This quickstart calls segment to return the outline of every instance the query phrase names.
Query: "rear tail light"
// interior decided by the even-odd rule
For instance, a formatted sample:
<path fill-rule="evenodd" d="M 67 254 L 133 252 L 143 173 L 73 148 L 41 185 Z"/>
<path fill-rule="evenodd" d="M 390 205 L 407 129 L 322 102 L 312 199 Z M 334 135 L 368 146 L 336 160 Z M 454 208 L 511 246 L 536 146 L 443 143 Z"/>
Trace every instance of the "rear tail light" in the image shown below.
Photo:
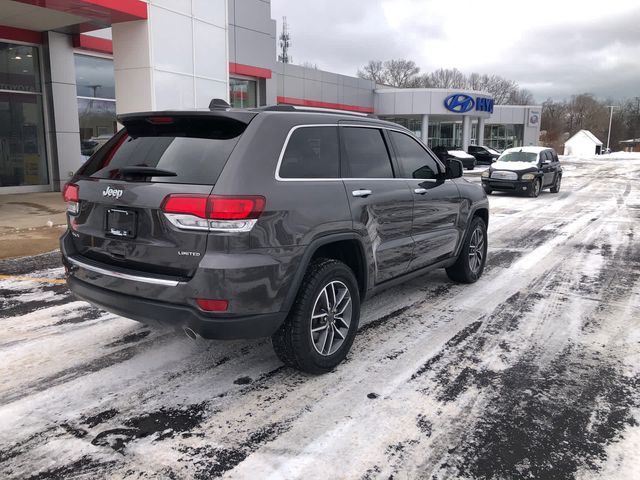
<path fill-rule="evenodd" d="M 63 198 L 67 203 L 67 211 L 72 214 L 76 215 L 79 211 L 79 186 L 71 183 L 66 183 L 63 189 Z"/>
<path fill-rule="evenodd" d="M 183 229 L 236 232 L 245 231 L 250 231 L 265 208 L 266 202 L 264 197 L 255 195 L 247 196 L 187 195 L 172 194 L 165 198 L 161 208 L 167 218 L 177 227 Z"/>
<path fill-rule="evenodd" d="M 195 301 L 201 309 L 206 311 L 215 312 L 222 312 L 227 311 L 229 302 L 226 300 L 221 300 L 203 299 L 199 298 Z"/>

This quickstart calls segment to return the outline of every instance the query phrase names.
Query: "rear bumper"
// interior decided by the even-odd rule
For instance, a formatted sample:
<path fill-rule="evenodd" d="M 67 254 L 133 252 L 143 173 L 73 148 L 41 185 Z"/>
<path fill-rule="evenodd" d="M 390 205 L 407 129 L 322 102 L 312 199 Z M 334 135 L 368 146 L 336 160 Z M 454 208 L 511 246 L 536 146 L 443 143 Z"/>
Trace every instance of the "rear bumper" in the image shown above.
<path fill-rule="evenodd" d="M 532 188 L 533 182 L 529 180 L 528 181 L 514 180 L 502 180 L 487 178 L 482 178 L 482 183 L 483 187 L 487 187 L 493 190 L 507 191 L 522 192 L 529 192 Z"/>
<path fill-rule="evenodd" d="M 298 251 L 281 249 L 276 252 L 264 249 L 241 254 L 228 254 L 214 251 L 205 253 L 193 277 L 183 278 L 148 273 L 96 261 L 83 256 L 76 250 L 69 231 L 61 237 L 61 250 L 63 263 L 67 269 L 67 282 L 71 291 L 79 297 L 114 313 L 146 324 L 168 326 L 175 329 L 190 328 L 205 338 L 222 339 L 258 338 L 272 335 L 279 327 L 286 317 L 289 307 L 286 297 L 292 288 L 291 282 L 299 262 Z M 224 312 L 209 312 L 199 309 L 196 298 L 228 300 L 228 310 Z"/>
<path fill-rule="evenodd" d="M 96 305 L 110 312 L 153 326 L 167 327 L 178 330 L 188 327 L 204 338 L 211 339 L 239 339 L 258 338 L 270 336 L 279 328 L 286 316 L 286 312 L 282 312 L 245 316 L 214 316 L 202 313 L 191 307 L 136 297 L 97 287 L 78 279 L 73 276 L 69 276 L 66 281 L 70 289 L 77 297 Z"/>

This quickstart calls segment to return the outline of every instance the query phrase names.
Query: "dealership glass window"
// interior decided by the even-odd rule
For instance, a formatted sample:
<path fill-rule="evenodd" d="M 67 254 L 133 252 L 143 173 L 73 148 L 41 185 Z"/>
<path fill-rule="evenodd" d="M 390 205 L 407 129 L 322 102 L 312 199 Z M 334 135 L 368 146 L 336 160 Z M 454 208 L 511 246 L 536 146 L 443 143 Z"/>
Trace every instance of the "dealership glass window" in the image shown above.
<path fill-rule="evenodd" d="M 493 124 L 489 125 L 485 125 L 485 145 L 495 149 L 502 150 L 508 148 L 522 146 L 523 144 L 524 125 L 520 124 Z"/>
<path fill-rule="evenodd" d="M 250 80 L 234 78 L 229 78 L 230 98 L 230 104 L 236 108 L 253 108 L 257 107 L 257 82 L 254 80 Z"/>
<path fill-rule="evenodd" d="M 0 187 L 8 187 L 32 185 L 46 185 L 48 181 L 47 163 L 44 142 L 44 128 L 41 86 L 37 47 L 0 42 Z"/>
<path fill-rule="evenodd" d="M 438 146 L 451 147 L 460 146 L 462 142 L 462 124 L 453 122 L 430 122 L 428 130 L 428 147 L 434 147 Z"/>
<path fill-rule="evenodd" d="M 112 59 L 79 54 L 75 54 L 76 78 L 76 87 L 78 99 L 78 111 L 80 131 L 81 153 L 85 157 L 91 155 L 111 137 L 117 130 L 115 94 L 115 79 Z"/>
<path fill-rule="evenodd" d="M 76 87 L 78 97 L 102 98 L 109 99 L 115 99 L 115 80 L 113 63 L 113 59 L 77 54 L 75 55 Z"/>

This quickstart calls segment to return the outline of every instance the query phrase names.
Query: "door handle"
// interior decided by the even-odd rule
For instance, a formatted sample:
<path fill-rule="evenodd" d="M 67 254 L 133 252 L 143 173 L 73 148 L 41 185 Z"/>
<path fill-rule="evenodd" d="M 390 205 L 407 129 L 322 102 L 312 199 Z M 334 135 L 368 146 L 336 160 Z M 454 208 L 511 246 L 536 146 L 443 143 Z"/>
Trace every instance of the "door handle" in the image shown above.
<path fill-rule="evenodd" d="M 421 187 L 419 188 L 415 188 L 414 191 L 415 194 L 423 195 L 427 193 L 429 191 L 425 188 L 421 188 Z"/>
<path fill-rule="evenodd" d="M 356 190 L 352 191 L 352 195 L 355 197 L 366 197 L 372 194 L 372 191 L 368 189 L 358 189 L 360 190 Z"/>

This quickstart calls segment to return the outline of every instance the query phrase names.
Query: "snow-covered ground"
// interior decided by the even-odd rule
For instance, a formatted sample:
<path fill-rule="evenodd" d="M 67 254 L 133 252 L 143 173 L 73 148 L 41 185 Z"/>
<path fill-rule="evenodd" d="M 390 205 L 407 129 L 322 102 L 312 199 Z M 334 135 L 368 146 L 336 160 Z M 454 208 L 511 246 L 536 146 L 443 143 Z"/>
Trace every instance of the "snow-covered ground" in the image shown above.
<path fill-rule="evenodd" d="M 490 254 L 484 277 L 474 285 L 455 285 L 440 270 L 369 299 L 363 310 L 360 331 L 347 362 L 329 374 L 314 378 L 282 366 L 272 353 L 268 340 L 223 342 L 192 341 L 103 312 L 70 297 L 64 285 L 45 281 L 63 278 L 57 254 L 0 263 L 0 275 L 31 276 L 39 281 L 9 278 L 0 281 L 0 479 L 81 478 L 286 478 L 617 479 L 639 478 L 640 455 L 640 155 L 623 158 L 564 159 L 565 176 L 560 194 L 543 193 L 536 199 L 498 194 L 491 195 Z"/>

